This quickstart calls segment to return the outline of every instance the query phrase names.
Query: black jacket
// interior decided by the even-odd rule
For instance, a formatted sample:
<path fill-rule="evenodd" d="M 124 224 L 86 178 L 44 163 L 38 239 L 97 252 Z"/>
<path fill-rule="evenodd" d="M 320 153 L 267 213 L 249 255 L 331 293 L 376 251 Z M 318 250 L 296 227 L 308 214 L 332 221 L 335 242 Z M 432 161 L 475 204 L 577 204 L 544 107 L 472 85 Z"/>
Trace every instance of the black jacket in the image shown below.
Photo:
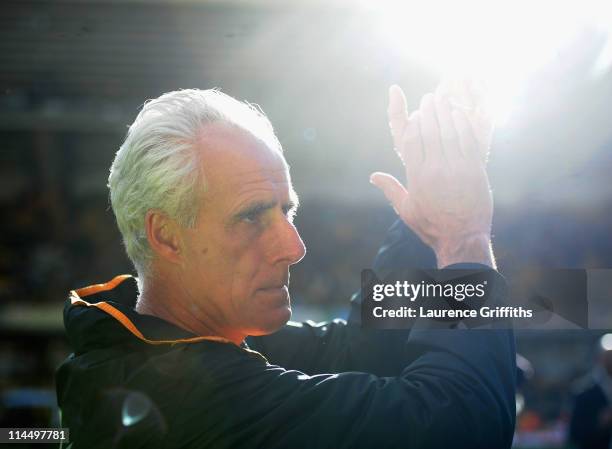
<path fill-rule="evenodd" d="M 57 370 L 57 393 L 64 427 L 70 427 L 71 449 L 118 448 L 392 448 L 508 448 L 511 444 L 515 421 L 514 398 L 515 358 L 512 331 L 495 330 L 461 331 L 455 330 L 367 331 L 355 323 L 359 314 L 352 313 L 349 323 L 339 320 L 323 324 L 306 323 L 287 326 L 272 336 L 250 338 L 241 346 L 197 337 L 160 319 L 136 313 L 133 308 L 137 292 L 134 278 L 118 277 L 112 283 L 73 292 L 65 307 L 64 321 L 74 353 Z M 374 267 L 382 271 L 388 266 L 423 250 L 423 245 L 401 224 L 394 225 Z M 355 311 L 359 308 L 358 300 L 353 301 Z"/>

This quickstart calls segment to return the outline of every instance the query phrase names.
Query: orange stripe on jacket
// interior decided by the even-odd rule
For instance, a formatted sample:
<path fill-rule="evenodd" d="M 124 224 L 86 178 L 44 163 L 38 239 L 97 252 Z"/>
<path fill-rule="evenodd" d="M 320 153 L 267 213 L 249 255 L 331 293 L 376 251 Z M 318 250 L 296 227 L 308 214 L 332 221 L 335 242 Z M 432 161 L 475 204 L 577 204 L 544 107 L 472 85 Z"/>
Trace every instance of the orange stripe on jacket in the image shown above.
<path fill-rule="evenodd" d="M 102 284 L 98 284 L 71 291 L 71 305 L 78 306 L 95 307 L 110 315 L 126 328 L 134 335 L 141 340 L 147 343 L 156 345 L 161 344 L 194 343 L 202 341 L 214 341 L 226 343 L 235 344 L 231 341 L 222 337 L 214 336 L 201 336 L 184 339 L 170 340 L 151 340 L 147 338 L 141 333 L 133 322 L 122 312 L 110 304 L 106 302 L 89 303 L 81 298 L 105 291 L 111 290 L 127 279 L 132 278 L 132 275 L 118 275 L 110 281 Z"/>
<path fill-rule="evenodd" d="M 127 274 L 119 275 L 112 279 L 112 280 L 102 284 L 97 284 L 81 288 L 73 291 L 80 297 L 84 297 L 92 295 L 99 292 L 112 290 L 116 287 L 121 283 L 127 279 L 132 278 L 132 276 Z"/>

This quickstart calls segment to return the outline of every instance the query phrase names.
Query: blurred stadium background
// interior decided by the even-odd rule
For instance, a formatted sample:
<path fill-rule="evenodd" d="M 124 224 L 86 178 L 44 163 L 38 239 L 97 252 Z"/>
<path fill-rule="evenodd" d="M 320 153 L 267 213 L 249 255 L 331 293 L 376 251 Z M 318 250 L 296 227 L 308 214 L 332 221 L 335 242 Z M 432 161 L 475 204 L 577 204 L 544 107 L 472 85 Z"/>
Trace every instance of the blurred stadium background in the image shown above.
<path fill-rule="evenodd" d="M 612 23 L 599 3 L 580 2 L 564 8 L 551 2 L 498 3 L 493 9 L 484 2 L 406 2 L 401 8 L 389 2 L 299 0 L 291 3 L 271 0 L 227 1 L 4 1 L 0 6 L 0 311 L 0 427 L 57 425 L 53 377 L 55 368 L 69 352 L 62 328 L 62 305 L 69 289 L 109 280 L 118 273 L 131 272 L 107 199 L 106 180 L 110 163 L 138 109 L 145 100 L 178 88 L 219 88 L 230 95 L 259 104 L 269 116 L 284 147 L 302 206 L 295 221 L 309 249 L 305 260 L 291 271 L 295 318 L 320 320 L 345 315 L 350 294 L 359 288 L 359 272 L 369 265 L 395 215 L 380 193 L 367 180 L 373 170 L 402 174 L 391 145 L 386 118 L 387 87 L 392 83 L 402 84 L 412 108 L 460 59 L 487 77 L 494 97 L 500 98 L 500 121 L 490 160 L 490 175 L 496 202 L 494 242 L 500 270 L 524 265 L 545 268 L 612 268 L 612 84 L 610 27 Z M 523 387 L 524 404 L 514 444 L 518 447 L 564 447 L 572 384 L 592 368 L 596 341 L 605 331 L 517 332 L 519 351 L 532 363 L 533 375 Z"/>

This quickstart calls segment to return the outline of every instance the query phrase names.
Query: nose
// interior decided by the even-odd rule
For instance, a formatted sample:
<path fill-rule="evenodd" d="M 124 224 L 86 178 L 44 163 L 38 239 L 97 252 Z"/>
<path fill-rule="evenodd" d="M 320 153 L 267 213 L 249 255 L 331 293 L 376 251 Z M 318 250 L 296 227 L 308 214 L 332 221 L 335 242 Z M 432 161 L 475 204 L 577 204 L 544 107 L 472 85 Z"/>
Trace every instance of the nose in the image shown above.
<path fill-rule="evenodd" d="M 277 251 L 274 251 L 275 255 L 275 262 L 283 262 L 292 265 L 297 263 L 302 260 L 306 253 L 306 248 L 295 226 L 287 220 L 282 220 L 282 224 L 278 230 L 276 247 Z"/>

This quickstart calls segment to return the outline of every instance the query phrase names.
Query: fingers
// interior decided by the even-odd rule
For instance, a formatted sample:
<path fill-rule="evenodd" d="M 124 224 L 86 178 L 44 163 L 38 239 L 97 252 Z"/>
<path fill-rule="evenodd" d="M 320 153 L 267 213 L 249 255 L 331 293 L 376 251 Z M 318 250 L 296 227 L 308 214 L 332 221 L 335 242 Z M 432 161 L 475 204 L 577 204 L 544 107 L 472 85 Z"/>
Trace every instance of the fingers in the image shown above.
<path fill-rule="evenodd" d="M 402 158 L 405 162 L 407 173 L 413 173 L 424 162 L 425 158 L 422 142 L 420 127 L 421 114 L 420 111 L 414 111 L 410 116 L 405 128 L 401 143 L 402 153 Z"/>
<path fill-rule="evenodd" d="M 441 95 L 445 95 L 449 98 L 451 103 L 453 106 L 470 110 L 476 108 L 475 99 L 469 92 L 467 81 L 461 78 L 450 78 L 442 81 L 436 91 Z"/>
<path fill-rule="evenodd" d="M 475 137 L 479 144 L 482 159 L 486 162 L 489 149 L 492 143 L 494 128 L 494 119 L 488 104 L 486 92 L 482 83 L 478 83 L 473 81 L 470 85 L 470 91 L 475 99 L 476 103 L 476 109 L 473 115 L 469 117 L 473 127 Z"/>
<path fill-rule="evenodd" d="M 440 135 L 440 130 L 434 102 L 434 95 L 430 93 L 423 97 L 420 107 L 421 115 L 420 124 L 420 128 L 425 154 L 425 158 L 428 162 L 435 162 L 444 158 L 443 150 Z"/>
<path fill-rule="evenodd" d="M 405 96 L 401 88 L 397 85 L 392 85 L 389 90 L 389 103 L 387 112 L 388 116 L 389 124 L 395 147 L 399 152 L 401 145 L 401 139 L 404 133 L 408 116 Z"/>
<path fill-rule="evenodd" d="M 435 102 L 438 121 L 438 125 L 440 130 L 440 138 L 443 151 L 445 158 L 450 162 L 463 155 L 462 154 L 460 144 L 452 115 L 452 110 L 448 99 L 445 94 L 443 96 L 438 91 L 435 96 Z"/>
<path fill-rule="evenodd" d="M 470 121 L 474 130 L 474 135 L 478 143 L 482 160 L 486 162 L 487 160 L 490 147 L 491 147 L 494 129 L 494 123 L 492 117 L 481 112 L 479 112 Z"/>
<path fill-rule="evenodd" d="M 455 80 L 442 81 L 435 94 L 426 94 L 421 101 L 419 110 L 414 112 L 408 117 L 404 92 L 397 84 L 390 87 L 389 96 L 388 117 L 395 148 L 405 165 L 408 178 L 426 161 L 434 164 L 443 160 L 451 164 L 459 157 L 472 158 L 479 154 L 480 160 L 486 163 L 488 150 L 490 146 L 493 128 L 492 121 L 486 113 L 484 89 L 472 80 Z"/>
<path fill-rule="evenodd" d="M 485 90 L 484 84 L 475 80 L 466 81 L 466 88 L 476 111 L 478 111 L 486 115 L 488 113 L 487 96 Z"/>
<path fill-rule="evenodd" d="M 477 141 L 482 160 L 486 163 L 489 149 L 491 145 L 494 127 L 493 119 L 488 106 L 487 95 L 484 82 L 468 78 L 463 78 L 459 79 L 449 79 L 442 81 L 436 92 L 447 96 L 452 109 L 462 111 L 472 126 L 472 135 Z"/>
<path fill-rule="evenodd" d="M 398 215 L 403 216 L 402 210 L 404 209 L 404 205 L 407 204 L 408 197 L 408 193 L 404 186 L 394 177 L 390 174 L 379 172 L 375 172 L 370 177 L 370 182 L 380 189 L 393 207 Z"/>
<path fill-rule="evenodd" d="M 485 162 L 480 151 L 479 143 L 478 142 L 474 135 L 472 125 L 466 114 L 466 112 L 462 110 L 454 109 L 452 115 L 463 155 L 470 160 L 476 160 Z"/>

